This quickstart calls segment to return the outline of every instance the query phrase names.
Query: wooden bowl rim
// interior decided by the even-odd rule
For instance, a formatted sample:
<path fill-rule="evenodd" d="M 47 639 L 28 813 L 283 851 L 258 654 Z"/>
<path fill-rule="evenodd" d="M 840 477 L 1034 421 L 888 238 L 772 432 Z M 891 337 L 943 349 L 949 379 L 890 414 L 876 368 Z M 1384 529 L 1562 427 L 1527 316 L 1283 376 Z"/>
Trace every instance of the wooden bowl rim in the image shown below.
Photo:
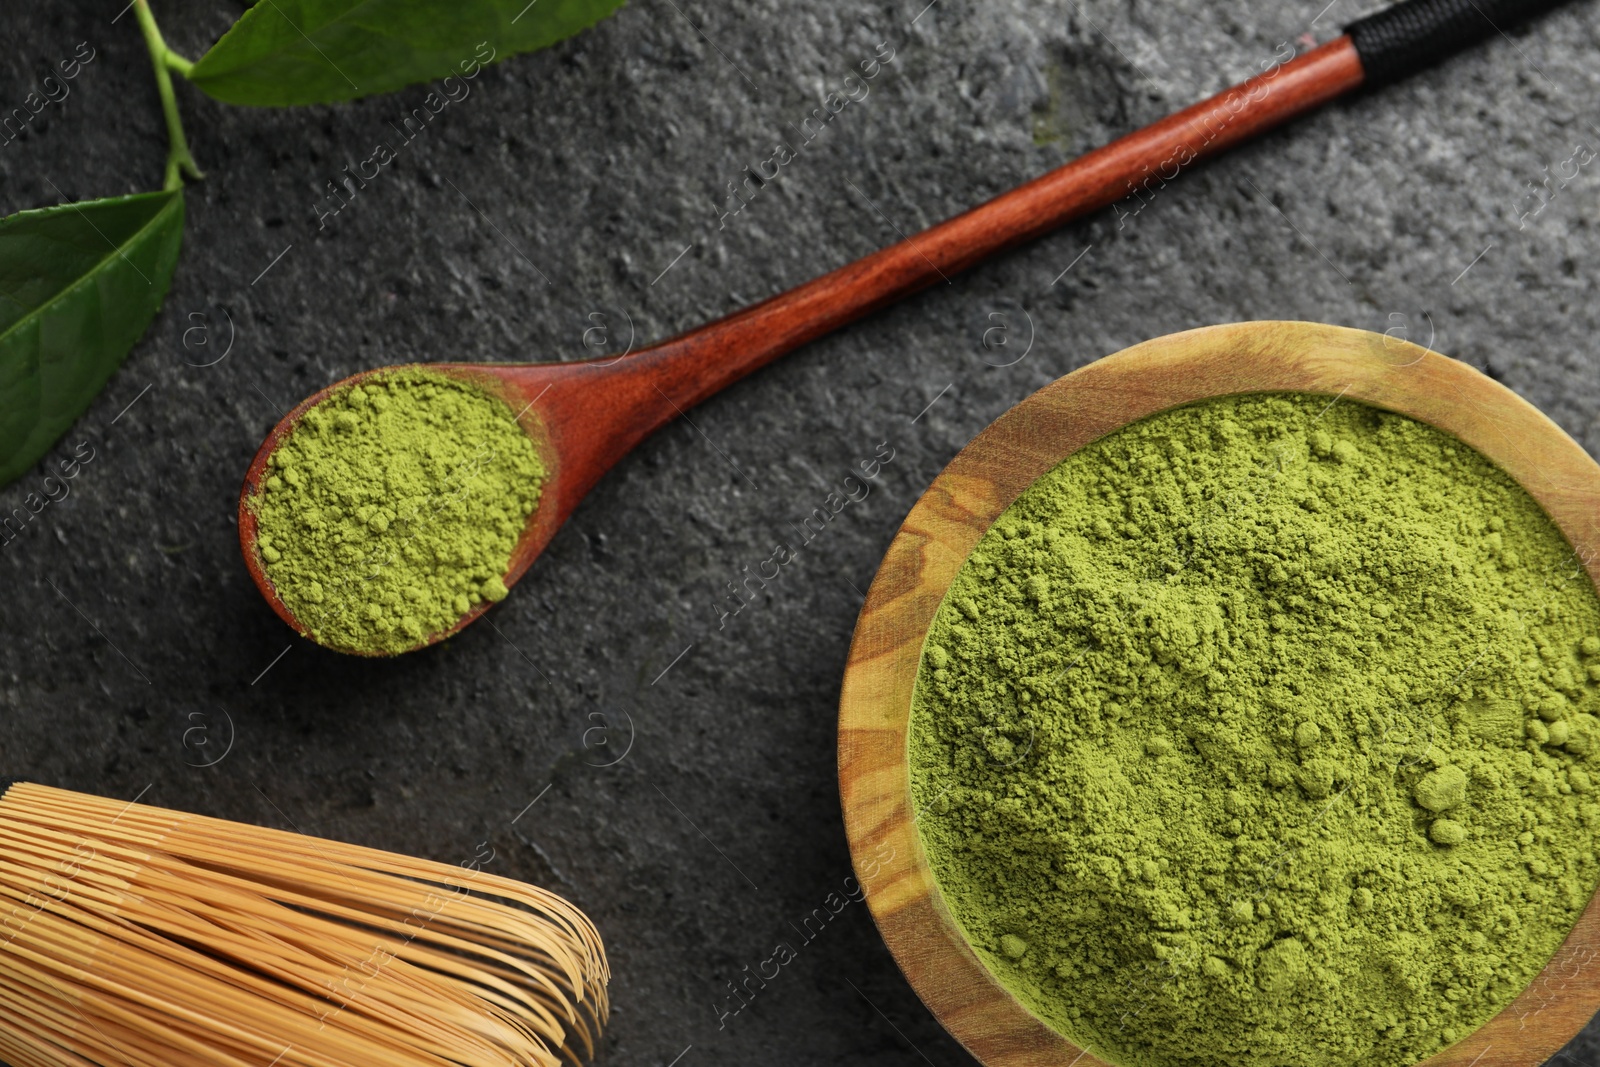
<path fill-rule="evenodd" d="M 1028 486 L 1076 450 L 1140 418 L 1194 401 L 1244 393 L 1301 392 L 1346 398 L 1418 418 L 1473 446 L 1523 486 L 1555 522 L 1600 590 L 1600 466 L 1556 424 L 1517 394 L 1465 364 L 1389 335 L 1318 323 L 1267 321 L 1212 326 L 1155 338 L 1103 358 L 1051 382 L 1003 413 L 956 456 L 916 502 L 889 547 L 859 615 L 841 690 L 838 750 L 841 802 L 853 864 L 881 934 L 909 982 L 941 1024 L 987 1067 L 1107 1064 L 1044 1023 L 995 980 L 967 943 L 936 886 L 915 828 L 906 744 L 912 691 L 925 636 L 950 582 L 982 535 Z M 1570 1040 L 1600 1007 L 1600 980 L 1582 975 L 1600 952 L 1600 895 L 1597 891 L 1556 954 L 1523 992 L 1483 1026 L 1425 1061 L 1425 1067 L 1519 1067 L 1542 1063 Z"/>

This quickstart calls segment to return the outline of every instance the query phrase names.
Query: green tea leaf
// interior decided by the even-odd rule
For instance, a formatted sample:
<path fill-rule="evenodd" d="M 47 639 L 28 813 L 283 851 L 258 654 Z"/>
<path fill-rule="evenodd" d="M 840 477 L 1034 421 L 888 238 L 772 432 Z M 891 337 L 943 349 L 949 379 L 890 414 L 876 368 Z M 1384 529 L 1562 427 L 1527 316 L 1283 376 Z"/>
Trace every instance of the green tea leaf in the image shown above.
<path fill-rule="evenodd" d="M 575 34 L 613 12 L 624 0 L 376 0 L 260 0 L 188 71 L 188 79 L 211 96 L 230 103 L 261 106 L 287 106 L 349 100 L 432 79 L 474 77 L 481 67 L 508 55 L 540 49 Z"/>
<path fill-rule="evenodd" d="M 182 190 L 147 193 L 25 211 L 0 220 L 0 485 L 10 482 L 31 467 L 87 407 L 151 322 L 170 284 L 181 241 L 184 211 Z"/>

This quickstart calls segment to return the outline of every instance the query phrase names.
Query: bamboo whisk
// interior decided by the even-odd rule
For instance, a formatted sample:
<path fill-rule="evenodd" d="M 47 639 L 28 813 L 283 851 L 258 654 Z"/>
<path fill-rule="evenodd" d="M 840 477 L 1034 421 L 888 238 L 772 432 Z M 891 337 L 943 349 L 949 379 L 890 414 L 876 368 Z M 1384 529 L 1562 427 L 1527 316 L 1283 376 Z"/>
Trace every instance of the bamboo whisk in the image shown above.
<path fill-rule="evenodd" d="M 0 1059 L 14 1067 L 497 1067 L 577 1063 L 590 1056 L 607 1012 L 608 970 L 600 937 L 584 913 L 550 892 L 488 873 L 300 835 L 18 783 L 0 796 Z"/>

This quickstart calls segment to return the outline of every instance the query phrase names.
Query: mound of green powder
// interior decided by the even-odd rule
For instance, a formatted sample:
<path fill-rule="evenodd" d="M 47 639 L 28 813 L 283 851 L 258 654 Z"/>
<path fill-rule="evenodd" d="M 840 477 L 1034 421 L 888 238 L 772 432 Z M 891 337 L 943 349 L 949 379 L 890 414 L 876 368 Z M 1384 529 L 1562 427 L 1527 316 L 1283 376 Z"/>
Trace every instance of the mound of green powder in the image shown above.
<path fill-rule="evenodd" d="M 1036 1014 L 1101 1057 L 1127 1065 L 1409 1065 L 1472 1031 L 1522 991 L 1556 950 L 1596 888 L 1600 802 L 1600 600 L 1559 531 L 1521 488 L 1471 448 L 1432 427 L 1355 403 L 1297 394 L 1220 399 L 1156 415 L 1083 449 L 1034 484 L 983 537 L 948 592 L 925 644 L 912 711 L 910 760 L 920 835 L 945 899 L 980 957 Z"/>
<path fill-rule="evenodd" d="M 514 547 L 537 504 L 545 472 L 532 443 L 508 405 L 460 381 L 430 372 L 401 370 L 337 392 L 308 412 L 270 458 L 270 475 L 255 503 L 264 568 L 284 603 L 319 642 L 342 650 L 366 653 L 399 652 L 448 627 L 477 604 L 506 597 L 504 579 Z"/>

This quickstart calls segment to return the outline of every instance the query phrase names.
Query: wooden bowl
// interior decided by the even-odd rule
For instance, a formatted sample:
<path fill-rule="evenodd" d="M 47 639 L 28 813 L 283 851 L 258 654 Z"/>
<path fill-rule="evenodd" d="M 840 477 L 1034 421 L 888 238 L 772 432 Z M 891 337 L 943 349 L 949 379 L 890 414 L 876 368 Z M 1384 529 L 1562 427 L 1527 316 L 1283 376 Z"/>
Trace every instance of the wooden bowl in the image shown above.
<path fill-rule="evenodd" d="M 1010 409 L 962 450 L 918 500 L 886 553 L 858 619 L 841 693 L 838 759 L 842 806 L 855 868 L 882 936 L 914 989 L 943 1025 L 987 1067 L 1086 1067 L 1103 1062 L 1039 1020 L 995 980 L 970 948 L 940 895 L 919 840 L 910 790 L 908 732 L 912 695 L 925 636 L 951 581 L 988 528 L 1032 483 L 1080 448 L 1138 419 L 1189 402 L 1231 394 L 1290 391 L 1340 396 L 1417 418 L 1467 442 L 1517 480 L 1550 515 L 1600 588 L 1600 467 L 1550 419 L 1509 390 L 1465 364 L 1389 336 L 1334 326 L 1294 322 L 1259 322 L 1210 327 L 1154 339 L 1092 363 L 1049 384 Z M 1600 1006 L 1600 900 L 1596 895 L 1552 960 L 1521 995 L 1477 1031 L 1425 1061 L 1429 1067 L 1518 1067 L 1542 1063 L 1576 1034 Z"/>

